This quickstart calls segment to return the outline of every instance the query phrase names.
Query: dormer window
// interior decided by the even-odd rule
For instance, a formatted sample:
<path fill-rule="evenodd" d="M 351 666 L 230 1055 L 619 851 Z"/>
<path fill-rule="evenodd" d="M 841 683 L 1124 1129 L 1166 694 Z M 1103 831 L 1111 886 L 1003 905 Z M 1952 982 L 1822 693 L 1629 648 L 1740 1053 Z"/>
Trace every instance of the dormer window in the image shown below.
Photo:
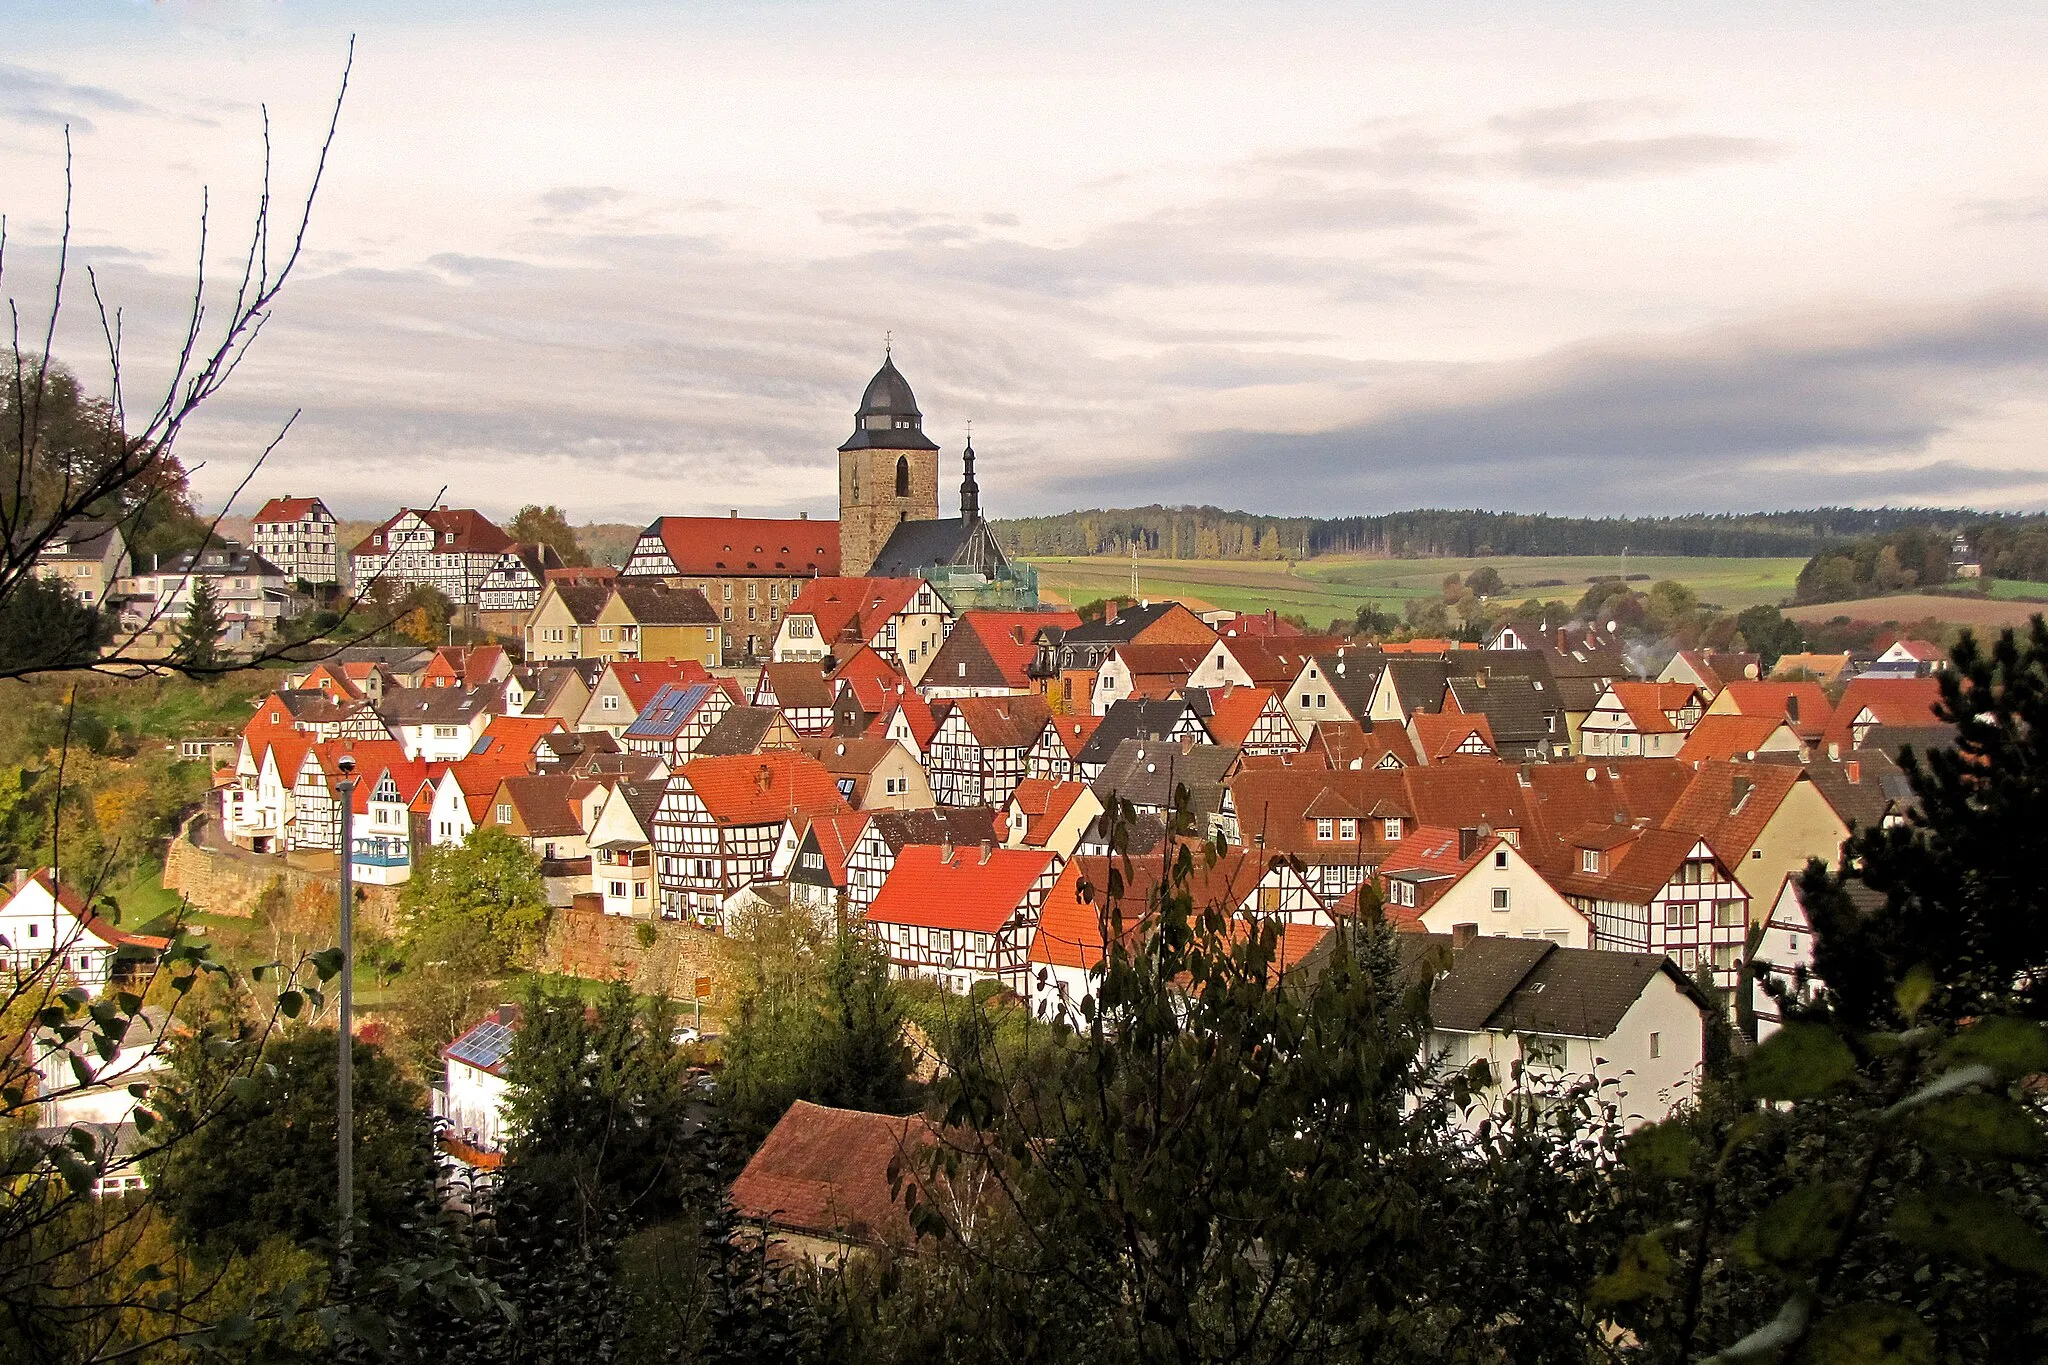
<path fill-rule="evenodd" d="M 1597 874 L 1600 870 L 1600 856 L 1598 851 L 1593 849 L 1581 849 L 1581 872 Z"/>

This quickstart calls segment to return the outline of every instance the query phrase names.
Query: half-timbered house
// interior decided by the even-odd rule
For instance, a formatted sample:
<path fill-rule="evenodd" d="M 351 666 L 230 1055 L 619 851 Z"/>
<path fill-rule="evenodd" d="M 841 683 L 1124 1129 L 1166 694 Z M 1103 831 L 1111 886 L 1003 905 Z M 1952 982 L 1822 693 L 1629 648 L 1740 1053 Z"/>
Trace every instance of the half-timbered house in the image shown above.
<path fill-rule="evenodd" d="M 1035 695 L 957 698 L 934 736 L 925 760 L 935 800 L 940 804 L 957 807 L 1004 804 L 1025 775 L 1026 757 L 1051 717 L 1045 700 Z"/>
<path fill-rule="evenodd" d="M 1062 859 L 1049 849 L 1007 848 L 986 842 L 978 847 L 917 845 L 904 849 L 868 911 L 865 922 L 899 976 L 930 979 L 956 993 L 965 993 L 980 981 L 995 981 L 1021 995 L 1026 988 L 1027 956 L 1040 909 L 1059 872 Z"/>
<path fill-rule="evenodd" d="M 733 705 L 730 696 L 714 682 L 666 684 L 658 690 L 624 732 L 621 741 L 627 752 L 657 756 L 674 769 L 692 759 L 700 743 Z"/>
<path fill-rule="evenodd" d="M 830 773 L 815 760 L 795 752 L 697 759 L 674 773 L 655 813 L 653 833 L 663 916 L 671 919 L 691 918 L 720 927 L 727 898 L 768 876 L 785 828 L 793 819 L 848 809 Z"/>

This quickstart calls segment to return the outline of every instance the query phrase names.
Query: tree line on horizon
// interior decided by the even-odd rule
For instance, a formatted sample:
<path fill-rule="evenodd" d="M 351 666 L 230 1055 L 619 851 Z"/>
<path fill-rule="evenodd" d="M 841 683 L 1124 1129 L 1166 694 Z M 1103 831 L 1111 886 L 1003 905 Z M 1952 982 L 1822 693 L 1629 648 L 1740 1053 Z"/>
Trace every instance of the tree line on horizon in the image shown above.
<path fill-rule="evenodd" d="M 1277 517 L 1205 506 L 1078 510 L 1051 516 L 1009 519 L 994 524 L 1004 549 L 1025 556 L 1130 554 L 1134 547 L 1140 557 L 1258 560 L 1287 560 L 1346 553 L 1403 558 L 1636 554 L 1715 557 L 1809 557 L 1856 539 L 1913 530 L 1948 533 L 1989 523 L 2011 538 L 2048 525 L 2042 514 L 1993 514 L 1958 508 L 1824 508 L 1775 512 L 1699 514 L 1666 517 L 1584 518 L 1474 510 L 1427 509 L 1343 518 Z"/>

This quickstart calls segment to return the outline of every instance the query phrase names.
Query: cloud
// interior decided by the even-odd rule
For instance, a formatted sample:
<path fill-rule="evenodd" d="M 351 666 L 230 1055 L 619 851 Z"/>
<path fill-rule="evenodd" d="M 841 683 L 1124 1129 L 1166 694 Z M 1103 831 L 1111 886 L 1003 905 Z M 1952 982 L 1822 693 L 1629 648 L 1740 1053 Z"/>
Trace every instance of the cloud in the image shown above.
<path fill-rule="evenodd" d="M 2048 194 L 1973 200 L 1957 205 L 1957 220 L 1967 226 L 1988 226 L 2040 222 L 2048 219 Z"/>
<path fill-rule="evenodd" d="M 1590 100 L 1531 108 L 1496 116 L 1488 122 L 1493 129 L 1521 136 L 1548 137 L 1563 133 L 1577 133 L 1642 116 L 1663 116 L 1676 112 L 1676 106 L 1664 100 L 1644 97 L 1625 100 Z"/>
<path fill-rule="evenodd" d="M 92 132 L 95 126 L 84 111 L 103 113 L 143 113 L 148 107 L 108 88 L 70 83 L 54 73 L 0 62 L 0 119 L 29 125 L 50 126 L 69 125 L 81 132 Z"/>
<path fill-rule="evenodd" d="M 546 191 L 539 196 L 540 204 L 552 215 L 564 217 L 577 215 L 592 209 L 616 203 L 626 197 L 624 191 L 613 187 L 601 186 L 561 186 Z"/>
<path fill-rule="evenodd" d="M 1944 308 L 1789 315 L 1667 338 L 1620 338 L 1565 349 L 1529 362 L 1461 368 L 1448 376 L 1391 389 L 1354 421 L 1309 434 L 1229 429 L 1195 436 L 1178 458 L 1106 472 L 1075 492 L 1077 506 L 1124 498 L 1247 501 L 1247 489 L 1272 490 L 1258 505 L 1269 510 L 1465 505 L 1589 513 L 1861 502 L 1917 496 L 1964 498 L 2048 483 L 2048 469 L 1956 460 L 1932 450 L 1942 436 L 2034 391 L 2048 374 L 2048 296 L 2025 292 Z"/>
<path fill-rule="evenodd" d="M 1779 154 L 1779 146 L 1765 139 L 1706 134 L 1682 134 L 1649 138 L 1529 142 L 1502 158 L 1505 164 L 1527 175 L 1547 179 L 1602 179 L 1665 174 L 1738 162 L 1767 160 Z"/>

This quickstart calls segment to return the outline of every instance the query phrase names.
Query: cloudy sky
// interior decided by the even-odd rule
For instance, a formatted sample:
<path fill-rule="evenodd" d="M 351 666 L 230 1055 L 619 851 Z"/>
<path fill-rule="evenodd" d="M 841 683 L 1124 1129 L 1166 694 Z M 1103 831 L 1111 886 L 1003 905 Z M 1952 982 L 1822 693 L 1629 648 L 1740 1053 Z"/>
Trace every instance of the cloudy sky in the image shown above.
<path fill-rule="evenodd" d="M 832 3 L 328 4 L 290 0 L 10 0 L 0 63 L 0 208 L 7 216 L 6 288 L 35 330 L 61 214 L 65 125 L 75 147 L 74 253 L 122 308 L 133 387 L 161 374 L 192 274 L 202 190 L 210 190 L 215 247 L 246 231 L 261 164 L 260 107 L 269 106 L 280 196 L 302 192 L 352 32 L 356 66 L 302 264 L 249 364 L 182 447 L 216 505 L 284 416 L 303 413 L 250 494 L 321 492 L 344 515 L 376 515 L 435 494 L 500 515 L 527 501 L 559 501 L 578 519 L 643 521 L 663 512 L 831 510 L 835 455 L 887 333 L 948 456 L 972 420 L 987 505 L 997 515 L 1159 501 L 1332 514 L 1428 505 L 1603 513 L 1887 503 L 2048 506 L 2048 8 L 2031 4 L 1419 4 Z M 90 382 L 105 370 L 77 289 L 60 348 Z"/>

